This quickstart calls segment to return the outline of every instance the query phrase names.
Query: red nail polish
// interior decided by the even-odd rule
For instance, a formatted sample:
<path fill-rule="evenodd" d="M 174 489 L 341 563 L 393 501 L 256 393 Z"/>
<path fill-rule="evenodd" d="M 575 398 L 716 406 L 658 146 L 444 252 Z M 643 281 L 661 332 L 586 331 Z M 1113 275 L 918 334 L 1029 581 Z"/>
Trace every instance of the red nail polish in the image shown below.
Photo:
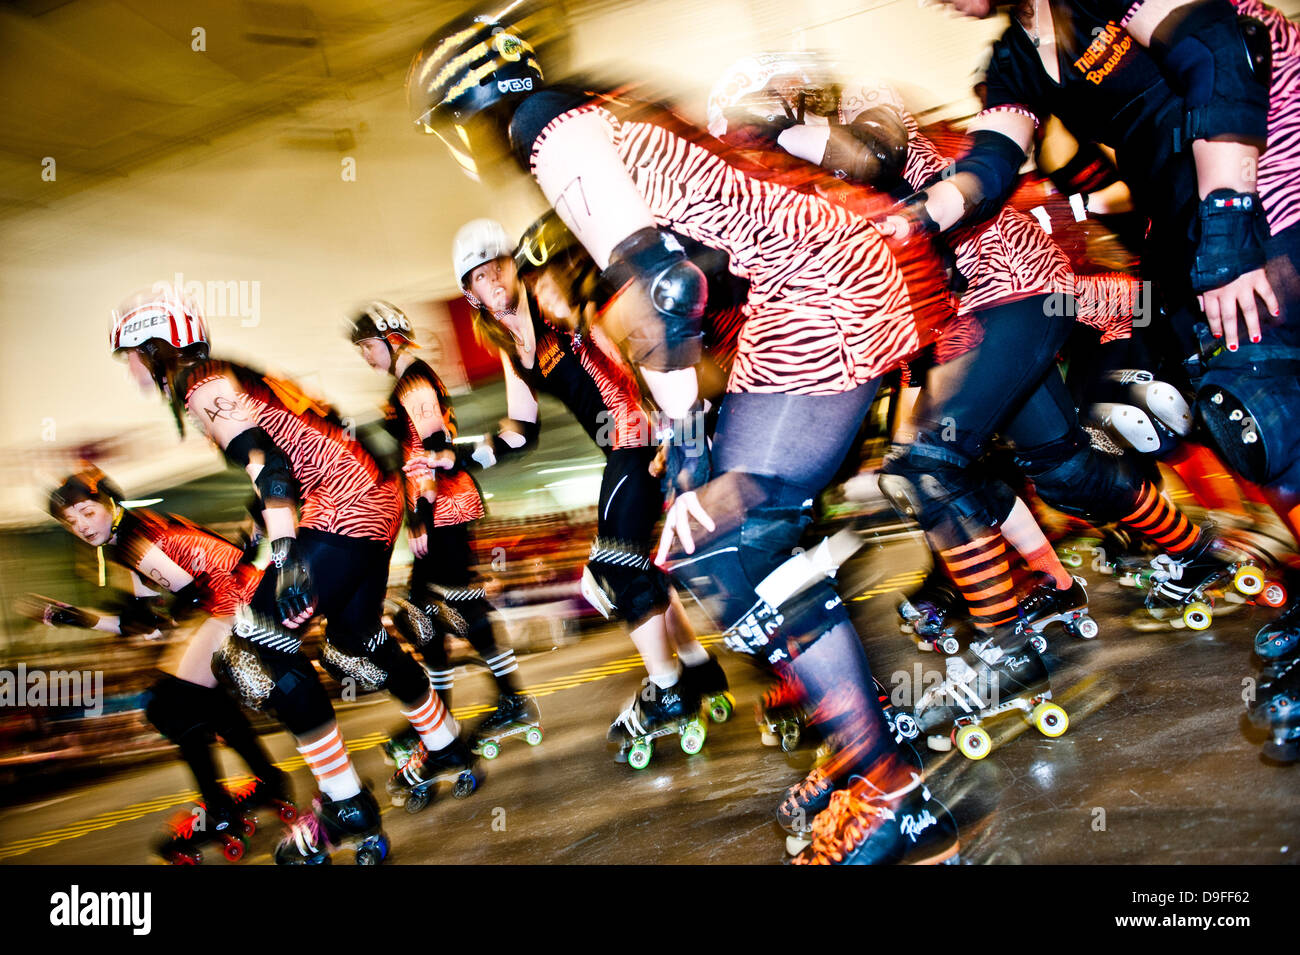
<path fill-rule="evenodd" d="M 1252 343 L 1257 343 L 1261 340 L 1259 336 L 1255 336 L 1251 338 Z"/>
<path fill-rule="evenodd" d="M 1228 344 L 1228 350 L 1234 352 L 1237 350 L 1238 346 L 1235 344 Z"/>

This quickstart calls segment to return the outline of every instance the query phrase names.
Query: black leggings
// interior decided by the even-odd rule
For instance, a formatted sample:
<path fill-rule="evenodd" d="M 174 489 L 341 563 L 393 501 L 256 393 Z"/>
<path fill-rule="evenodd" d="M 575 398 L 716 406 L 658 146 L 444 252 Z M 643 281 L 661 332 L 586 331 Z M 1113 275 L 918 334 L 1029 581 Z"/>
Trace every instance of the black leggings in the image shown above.
<path fill-rule="evenodd" d="M 779 608 L 767 608 L 754 589 L 791 556 L 811 518 L 812 500 L 832 477 L 853 443 L 878 386 L 875 380 L 846 393 L 829 396 L 778 394 L 728 394 L 722 404 L 712 452 L 716 476 L 698 492 L 699 501 L 717 524 L 714 533 L 692 524 L 696 548 L 691 556 L 677 548 L 670 565 L 674 577 L 699 597 L 718 625 L 728 631 L 728 644 L 779 670 L 791 667 L 823 721 L 822 729 L 838 739 L 845 765 L 863 771 L 879 760 L 896 754 L 897 749 L 880 706 L 862 644 L 829 578 L 823 578 Z M 772 611 L 782 614 L 778 625 Z"/>

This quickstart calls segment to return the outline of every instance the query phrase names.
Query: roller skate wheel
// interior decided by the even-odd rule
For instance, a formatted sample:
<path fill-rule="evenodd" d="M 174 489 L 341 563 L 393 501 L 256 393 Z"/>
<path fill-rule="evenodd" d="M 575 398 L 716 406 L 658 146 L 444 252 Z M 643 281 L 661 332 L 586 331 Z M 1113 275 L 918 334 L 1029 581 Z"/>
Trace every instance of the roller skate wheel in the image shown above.
<path fill-rule="evenodd" d="M 464 771 L 456 780 L 453 786 L 453 797 L 460 799 L 466 798 L 474 792 L 477 786 L 477 778 L 471 773 Z"/>
<path fill-rule="evenodd" d="M 946 752 L 952 749 L 953 742 L 950 736 L 935 734 L 927 737 L 926 743 L 928 748 L 933 751 L 940 752 Z"/>
<path fill-rule="evenodd" d="M 256 816 L 249 814 L 241 818 L 241 825 L 244 836 L 250 838 L 256 833 L 257 825 L 257 821 Z"/>
<path fill-rule="evenodd" d="M 246 848 L 246 844 L 244 840 L 234 837 L 227 837 L 223 842 L 222 849 L 224 857 L 231 862 L 238 862 L 243 858 Z"/>
<path fill-rule="evenodd" d="M 1233 583 L 1236 589 L 1241 593 L 1248 596 L 1258 595 L 1264 588 L 1265 582 L 1263 572 L 1257 567 L 1253 565 L 1246 565 L 1237 570 L 1233 578 Z"/>
<path fill-rule="evenodd" d="M 1269 580 L 1263 588 L 1258 601 L 1271 608 L 1279 608 L 1285 606 L 1287 599 L 1287 590 L 1283 584 Z"/>
<path fill-rule="evenodd" d="M 1040 633 L 1035 633 L 1030 639 L 1030 644 L 1037 653 L 1042 654 L 1046 652 L 1048 646 L 1046 638 Z"/>
<path fill-rule="evenodd" d="M 430 795 L 427 790 L 411 791 L 406 797 L 404 801 L 404 807 L 406 812 L 412 814 L 420 813 L 430 802 Z"/>
<path fill-rule="evenodd" d="M 282 822 L 289 823 L 293 822 L 298 817 L 298 812 L 295 806 L 291 804 L 284 804 L 279 807 L 278 814 L 279 818 Z"/>
<path fill-rule="evenodd" d="M 964 726 L 957 731 L 955 742 L 959 750 L 963 755 L 972 760 L 978 760 L 987 756 L 992 749 L 992 743 L 989 734 L 981 726 Z"/>
<path fill-rule="evenodd" d="M 791 834 L 786 836 L 786 851 L 789 856 L 797 856 L 812 843 L 812 839 L 805 835 L 797 835 Z"/>
<path fill-rule="evenodd" d="M 680 741 L 681 750 L 688 755 L 695 755 L 701 751 L 705 740 L 705 732 L 704 725 L 697 720 L 693 720 L 685 726 L 681 732 Z"/>
<path fill-rule="evenodd" d="M 385 835 L 381 834 L 371 839 L 367 839 L 355 852 L 354 861 L 357 866 L 372 866 L 381 864 L 388 857 L 389 843 Z"/>
<path fill-rule="evenodd" d="M 188 850 L 176 850 L 170 851 L 165 854 L 165 858 L 168 864 L 182 866 L 199 865 L 202 861 L 202 856 L 201 851 L 196 848 Z"/>
<path fill-rule="evenodd" d="M 894 721 L 894 726 L 896 735 L 909 740 L 916 738 L 919 734 L 919 729 L 913 717 L 905 713 L 897 716 Z"/>
<path fill-rule="evenodd" d="M 1092 640 L 1099 634 L 1099 626 L 1095 620 L 1089 616 L 1084 616 L 1075 621 L 1074 630 L 1080 638 Z"/>
<path fill-rule="evenodd" d="M 937 647 L 945 654 L 949 656 L 957 654 L 960 650 L 960 643 L 956 637 L 952 636 L 945 636 L 937 641 Z"/>
<path fill-rule="evenodd" d="M 760 731 L 762 745 L 771 747 L 779 745 L 782 739 L 774 733 L 764 730 Z"/>
<path fill-rule="evenodd" d="M 1182 620 L 1189 629 L 1196 631 L 1202 631 L 1208 629 L 1212 622 L 1212 611 L 1209 605 L 1200 601 L 1189 604 L 1183 611 Z"/>
<path fill-rule="evenodd" d="M 1069 722 L 1067 713 L 1059 705 L 1049 701 L 1044 701 L 1035 706 L 1031 714 L 1031 720 L 1040 733 L 1050 738 L 1056 738 L 1064 734 L 1068 728 Z"/>
<path fill-rule="evenodd" d="M 652 744 L 643 740 L 634 743 L 628 753 L 627 760 L 629 765 L 636 770 L 641 770 L 647 767 L 651 761 L 652 751 Z"/>
<path fill-rule="evenodd" d="M 797 730 L 783 734 L 780 740 L 780 746 L 782 751 L 787 754 L 795 751 L 798 747 L 800 739 L 800 734 Z"/>
<path fill-rule="evenodd" d="M 543 741 L 543 734 L 540 728 L 534 727 L 525 732 L 525 742 L 531 746 L 537 746 Z"/>
<path fill-rule="evenodd" d="M 712 721 L 716 723 L 722 723 L 727 721 L 733 713 L 733 705 L 728 695 L 724 694 L 720 694 L 711 698 L 710 703 L 709 716 Z"/>
<path fill-rule="evenodd" d="M 496 758 L 499 754 L 500 750 L 498 744 L 494 742 L 487 742 L 482 745 L 480 753 L 484 759 L 491 760 Z"/>

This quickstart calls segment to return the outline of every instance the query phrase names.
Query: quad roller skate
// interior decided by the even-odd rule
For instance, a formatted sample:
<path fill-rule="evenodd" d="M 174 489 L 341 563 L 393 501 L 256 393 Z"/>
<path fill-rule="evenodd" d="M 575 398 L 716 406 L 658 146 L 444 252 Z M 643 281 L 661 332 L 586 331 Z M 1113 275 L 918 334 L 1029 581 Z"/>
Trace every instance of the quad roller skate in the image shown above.
<path fill-rule="evenodd" d="M 1248 706 L 1248 716 L 1253 726 L 1271 731 L 1271 739 L 1262 746 L 1262 755 L 1269 760 L 1281 763 L 1292 763 L 1300 759 L 1300 657 L 1294 656 L 1287 661 L 1266 667 L 1261 673 L 1257 684 L 1255 700 Z"/>
<path fill-rule="evenodd" d="M 962 754 L 973 760 L 983 759 L 992 749 L 992 739 L 982 725 L 983 721 L 1017 710 L 1044 735 L 1053 738 L 1063 735 L 1069 724 L 1067 712 L 1052 700 L 1047 668 L 1038 654 L 1018 628 L 1009 634 L 1004 633 L 970 645 L 976 660 L 973 666 L 957 656 L 948 658 L 946 679 L 921 697 L 914 708 L 913 715 L 921 732 L 926 733 L 928 748 L 945 752 L 955 743 Z"/>
<path fill-rule="evenodd" d="M 1093 639 L 1100 633 L 1097 623 L 1088 613 L 1088 599 L 1085 580 L 1075 575 L 1069 589 L 1059 589 L 1050 575 L 1039 573 L 1039 584 L 1021 601 L 1019 608 L 1022 618 L 1021 625 L 1030 636 L 1030 644 L 1040 654 L 1046 652 L 1048 642 L 1042 632 L 1051 624 L 1058 621 L 1070 635 L 1084 639 Z"/>
<path fill-rule="evenodd" d="M 440 781 L 451 781 L 453 797 L 466 798 L 477 789 L 481 779 L 474 772 L 476 757 L 461 739 L 456 739 L 445 748 L 431 753 L 422 745 L 389 780 L 386 787 L 393 806 L 403 806 L 408 813 L 418 813 L 431 802 Z"/>
<path fill-rule="evenodd" d="M 1279 617 L 1262 628 L 1255 637 L 1255 654 L 1268 663 L 1276 663 L 1296 658 L 1300 653 L 1300 602 L 1297 602 Z"/>
<path fill-rule="evenodd" d="M 894 792 L 883 792 L 864 777 L 854 777 L 849 787 L 835 791 L 829 798 L 827 807 L 812 823 L 812 841 L 788 862 L 797 865 L 869 865 L 892 864 L 915 865 L 959 864 L 959 842 L 956 824 L 948 810 L 933 797 L 918 774 L 913 774 L 911 782 Z"/>
<path fill-rule="evenodd" d="M 900 630 L 913 635 L 921 651 L 938 651 L 951 655 L 960 651 L 960 642 L 956 636 L 957 618 L 965 608 L 962 598 L 945 580 L 937 569 L 932 571 L 917 592 L 898 605 L 898 612 L 901 619 Z"/>
<path fill-rule="evenodd" d="M 681 749 L 689 756 L 701 752 L 707 734 L 705 721 L 699 718 L 700 698 L 683 680 L 668 689 L 657 688 L 647 677 L 633 701 L 616 719 L 611 726 L 607 738 L 620 746 L 615 760 L 628 763 L 633 769 L 640 770 L 648 766 L 653 755 L 653 743 L 656 738 L 674 733 L 678 735 Z"/>
<path fill-rule="evenodd" d="M 711 720 L 716 723 L 726 722 L 733 713 L 735 702 L 729 691 L 729 685 L 725 674 L 716 657 L 711 654 L 706 662 L 696 666 L 684 667 L 682 672 L 683 678 L 691 683 L 693 691 L 699 694 Z"/>
<path fill-rule="evenodd" d="M 543 738 L 539 709 L 534 697 L 517 694 L 503 694 L 500 697 L 496 710 L 484 719 L 475 730 L 473 749 L 476 754 L 487 760 L 495 759 L 499 755 L 502 743 L 505 739 L 522 735 L 525 742 L 532 746 L 540 745 Z"/>
<path fill-rule="evenodd" d="M 250 837 L 256 829 L 256 818 L 251 812 L 238 810 L 233 798 L 227 805 L 209 808 L 204 802 L 199 802 L 192 810 L 178 812 L 168 823 L 169 835 L 156 845 L 156 851 L 167 863 L 175 865 L 199 865 L 203 860 L 202 845 L 218 846 L 224 858 L 231 862 L 240 861 L 246 853 Z"/>
<path fill-rule="evenodd" d="M 394 733 L 381 746 L 384 762 L 399 769 L 406 765 L 409 760 L 422 746 L 420 738 L 414 728 L 407 724 L 404 728 Z"/>
<path fill-rule="evenodd" d="M 1146 592 L 1145 607 L 1152 618 L 1171 624 L 1176 629 L 1186 628 L 1196 631 L 1208 629 L 1214 619 L 1216 594 L 1236 592 L 1238 604 L 1244 598 L 1253 599 L 1265 591 L 1268 581 L 1263 570 L 1223 540 L 1203 531 L 1203 539 L 1191 550 L 1179 556 L 1160 554 L 1146 567 L 1137 569 L 1133 575 L 1136 586 Z"/>
<path fill-rule="evenodd" d="M 783 752 L 789 753 L 797 749 L 803 734 L 806 716 L 802 707 L 803 693 L 798 683 L 787 677 L 783 677 L 766 691 L 756 705 L 756 719 L 760 729 L 762 743 L 766 746 L 780 746 Z"/>
<path fill-rule="evenodd" d="M 378 804 L 368 789 L 364 789 L 355 796 L 337 802 L 322 794 L 314 800 L 313 811 L 298 819 L 275 850 L 274 860 L 277 865 L 311 865 L 332 864 L 330 849 L 351 847 L 356 865 L 379 865 L 388 857 L 390 846 L 387 836 L 382 831 Z"/>

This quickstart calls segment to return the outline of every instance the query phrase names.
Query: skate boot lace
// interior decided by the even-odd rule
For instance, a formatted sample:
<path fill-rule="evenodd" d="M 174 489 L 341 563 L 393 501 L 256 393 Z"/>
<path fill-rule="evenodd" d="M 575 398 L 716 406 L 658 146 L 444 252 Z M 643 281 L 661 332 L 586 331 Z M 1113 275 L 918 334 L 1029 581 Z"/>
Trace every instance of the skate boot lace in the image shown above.
<path fill-rule="evenodd" d="M 800 782 L 788 795 L 781 808 L 789 815 L 794 814 L 832 788 L 832 782 L 820 768 L 814 768 L 805 779 Z"/>
<path fill-rule="evenodd" d="M 328 841 L 319 818 L 320 807 L 319 802 L 314 807 L 314 811 L 303 815 L 294 822 L 284 841 L 286 844 L 292 842 L 299 854 L 306 859 L 325 849 Z"/>
<path fill-rule="evenodd" d="M 851 776 L 848 787 L 833 792 L 829 807 L 815 818 L 812 825 L 813 841 L 806 857 L 794 859 L 795 864 L 829 865 L 842 862 L 859 846 L 869 839 L 882 823 L 896 820 L 896 814 L 887 804 L 898 800 L 919 786 L 928 800 L 929 794 L 919 774 L 912 773 L 910 782 L 900 789 L 887 794 L 865 777 Z"/>

